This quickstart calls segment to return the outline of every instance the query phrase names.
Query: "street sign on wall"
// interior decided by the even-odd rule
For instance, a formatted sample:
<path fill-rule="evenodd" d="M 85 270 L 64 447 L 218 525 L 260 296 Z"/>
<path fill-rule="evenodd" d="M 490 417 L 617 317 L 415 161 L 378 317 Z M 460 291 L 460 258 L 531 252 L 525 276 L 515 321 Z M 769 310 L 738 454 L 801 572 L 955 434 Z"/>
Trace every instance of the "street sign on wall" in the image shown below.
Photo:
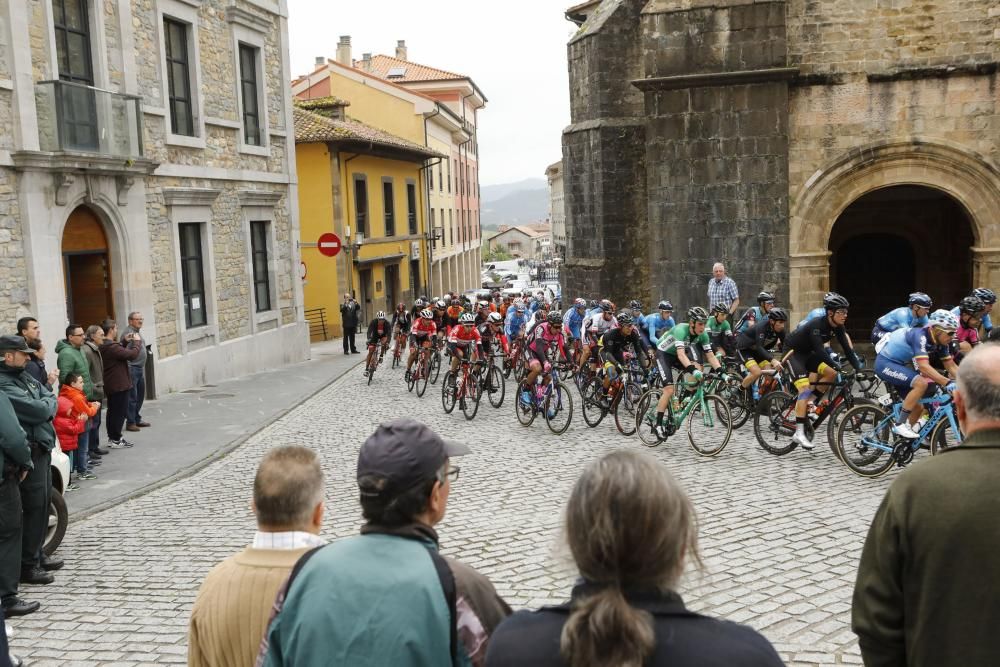
<path fill-rule="evenodd" d="M 325 256 L 332 257 L 336 256 L 341 251 L 342 247 L 341 239 L 335 233 L 324 233 L 318 238 L 317 245 L 319 252 Z"/>

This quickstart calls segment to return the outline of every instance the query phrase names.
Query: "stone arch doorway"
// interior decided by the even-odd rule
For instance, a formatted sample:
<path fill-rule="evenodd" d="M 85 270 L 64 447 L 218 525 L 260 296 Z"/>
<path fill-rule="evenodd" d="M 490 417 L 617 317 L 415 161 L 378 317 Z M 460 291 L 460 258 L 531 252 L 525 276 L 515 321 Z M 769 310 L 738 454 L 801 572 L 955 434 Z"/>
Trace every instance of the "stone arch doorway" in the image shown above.
<path fill-rule="evenodd" d="M 105 226 L 95 212 L 85 205 L 80 205 L 70 214 L 64 229 L 62 239 L 62 252 L 65 286 L 67 316 L 70 322 L 86 326 L 99 323 L 106 318 L 115 316 L 113 274 L 109 251 L 109 244 Z"/>
<path fill-rule="evenodd" d="M 865 340 L 875 319 L 897 305 L 902 305 L 910 292 L 917 290 L 929 293 L 938 305 L 955 305 L 972 287 L 972 247 L 975 241 L 968 214 L 956 200 L 939 190 L 922 186 L 900 185 L 876 190 L 864 195 L 850 204 L 838 218 L 831 231 L 828 249 L 831 254 L 829 264 L 830 288 L 847 296 L 853 305 L 847 328 L 855 340 Z"/>

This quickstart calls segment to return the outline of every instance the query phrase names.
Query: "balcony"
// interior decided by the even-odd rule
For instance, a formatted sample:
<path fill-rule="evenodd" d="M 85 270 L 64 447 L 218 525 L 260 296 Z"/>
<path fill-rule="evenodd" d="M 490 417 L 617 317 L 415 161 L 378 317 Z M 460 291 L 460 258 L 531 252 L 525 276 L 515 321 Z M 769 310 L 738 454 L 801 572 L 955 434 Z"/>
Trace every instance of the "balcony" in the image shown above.
<path fill-rule="evenodd" d="M 131 161 L 143 158 L 141 97 L 121 94 L 67 81 L 52 80 L 37 83 L 35 90 L 40 150 L 49 153 L 80 153 Z"/>

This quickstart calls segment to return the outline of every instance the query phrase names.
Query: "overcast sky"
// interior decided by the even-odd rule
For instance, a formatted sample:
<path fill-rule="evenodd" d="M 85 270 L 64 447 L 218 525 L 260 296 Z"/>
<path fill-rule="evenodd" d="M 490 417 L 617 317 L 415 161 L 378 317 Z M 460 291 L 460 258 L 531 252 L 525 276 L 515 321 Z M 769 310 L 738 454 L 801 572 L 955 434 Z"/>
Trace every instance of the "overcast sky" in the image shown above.
<path fill-rule="evenodd" d="M 569 101 L 566 56 L 566 44 L 576 27 L 564 19 L 564 10 L 575 3 L 570 0 L 506 0 L 502 2 L 483 2 L 479 0 L 381 0 L 374 2 L 289 0 L 291 71 L 293 78 L 312 71 L 316 56 L 335 57 L 339 35 L 351 35 L 354 58 L 366 52 L 394 55 L 397 40 L 406 39 L 409 60 L 470 76 L 489 99 L 479 116 L 480 165 L 482 186 L 544 176 L 545 167 L 561 158 L 561 132 L 569 123 Z"/>

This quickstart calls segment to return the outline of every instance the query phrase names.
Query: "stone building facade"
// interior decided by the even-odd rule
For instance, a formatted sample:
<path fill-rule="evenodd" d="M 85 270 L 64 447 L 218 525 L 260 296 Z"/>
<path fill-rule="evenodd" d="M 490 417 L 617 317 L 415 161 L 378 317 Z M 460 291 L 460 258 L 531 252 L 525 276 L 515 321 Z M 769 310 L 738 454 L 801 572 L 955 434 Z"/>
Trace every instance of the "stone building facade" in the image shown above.
<path fill-rule="evenodd" d="M 0 283 L 0 328 L 10 331 L 18 317 L 30 313 L 39 319 L 44 338 L 53 345 L 69 321 L 87 326 L 109 316 L 123 324 L 129 311 L 141 310 L 153 354 L 156 392 L 173 391 L 308 358 L 308 331 L 303 319 L 298 250 L 298 221 L 288 62 L 287 7 L 283 0 L 0 0 Z"/>
<path fill-rule="evenodd" d="M 772 290 L 799 315 L 817 305 L 827 289 L 837 289 L 853 300 L 852 319 L 860 331 L 916 288 L 929 292 L 939 303 L 954 303 L 976 285 L 1000 287 L 1000 93 L 1000 10 L 992 0 L 901 2 L 834 0 L 605 0 L 571 16 L 582 24 L 569 46 L 572 122 L 563 136 L 568 246 L 563 288 L 570 294 L 667 297 L 684 307 L 701 303 L 713 261 L 722 260 L 741 287 L 744 304 L 760 289 Z"/>
<path fill-rule="evenodd" d="M 552 255 L 561 259 L 565 259 L 566 239 L 564 182 L 562 161 L 548 165 L 545 173 L 549 188 L 550 197 L 549 220 L 551 225 L 552 245 Z"/>

